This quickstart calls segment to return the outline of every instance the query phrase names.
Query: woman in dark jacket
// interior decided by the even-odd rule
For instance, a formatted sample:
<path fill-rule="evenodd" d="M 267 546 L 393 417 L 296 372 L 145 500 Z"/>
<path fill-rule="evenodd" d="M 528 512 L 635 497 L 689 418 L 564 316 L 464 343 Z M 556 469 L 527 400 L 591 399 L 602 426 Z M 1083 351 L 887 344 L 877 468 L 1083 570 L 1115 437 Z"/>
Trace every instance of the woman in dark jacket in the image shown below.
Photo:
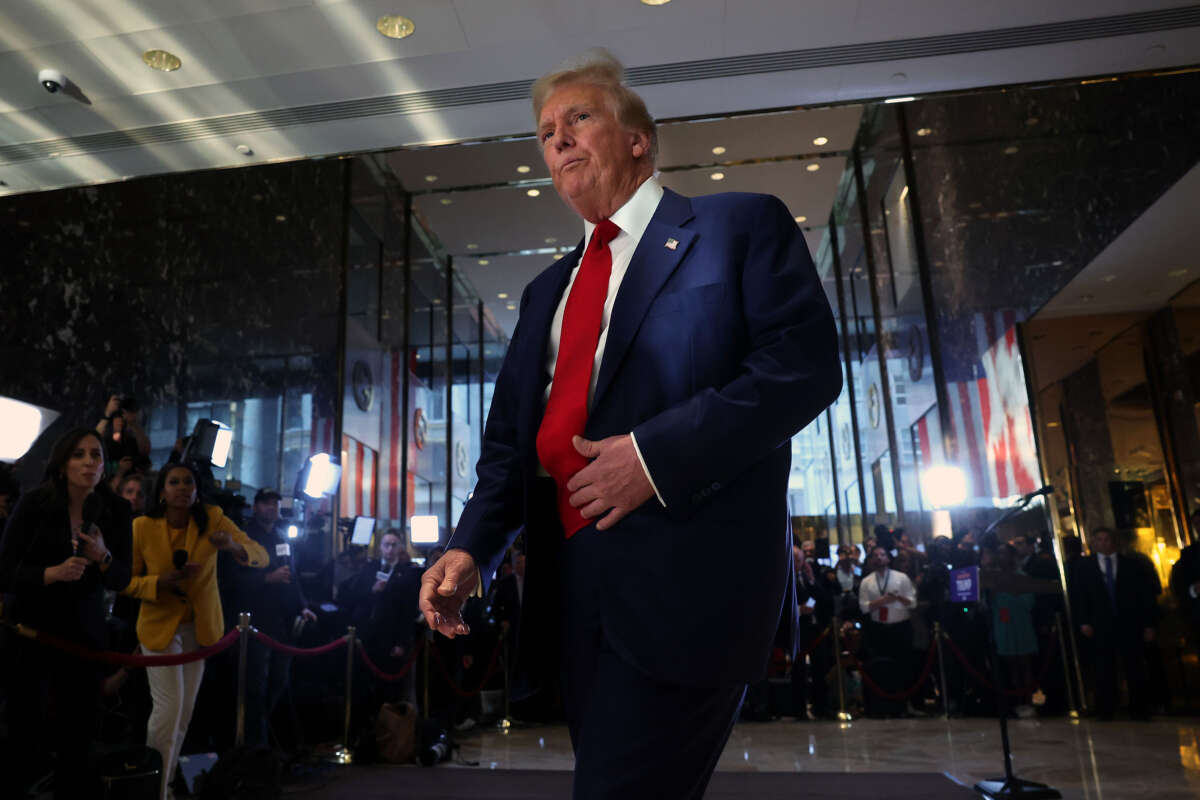
<path fill-rule="evenodd" d="M 129 504 L 112 493 L 102 481 L 104 470 L 104 446 L 96 431 L 79 428 L 66 433 L 54 446 L 42 486 L 21 498 L 9 521 L 0 544 L 0 590 L 11 594 L 13 604 L 5 611 L 9 620 L 92 649 L 103 649 L 106 644 L 104 589 L 124 589 L 130 578 L 131 521 Z M 3 779 L 6 784 L 23 790 L 45 768 L 44 753 L 57 752 L 54 798 L 89 798 L 87 758 L 95 727 L 101 676 L 99 666 L 24 637 L 14 637 L 9 670 L 10 684 L 7 709 L 12 765 Z"/>

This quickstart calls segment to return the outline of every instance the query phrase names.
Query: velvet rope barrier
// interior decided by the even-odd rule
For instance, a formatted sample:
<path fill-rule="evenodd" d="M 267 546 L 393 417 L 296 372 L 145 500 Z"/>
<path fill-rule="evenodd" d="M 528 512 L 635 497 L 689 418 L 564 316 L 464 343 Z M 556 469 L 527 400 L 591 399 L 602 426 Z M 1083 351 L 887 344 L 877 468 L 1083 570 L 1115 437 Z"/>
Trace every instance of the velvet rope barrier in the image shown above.
<path fill-rule="evenodd" d="M 431 647 L 434 659 L 442 676 L 451 690 L 460 697 L 469 698 L 480 694 L 483 688 L 494 674 L 504 641 L 502 636 L 493 652 L 487 670 L 477 687 L 471 690 L 464 690 L 456 683 L 443 662 L 441 653 L 437 647 Z"/>
<path fill-rule="evenodd" d="M 925 683 L 932 671 L 936 648 L 931 646 L 927 652 L 925 664 L 920 675 L 917 680 L 911 687 L 899 692 L 888 692 L 881 687 L 870 677 L 861 661 L 853 653 L 849 656 L 857 666 L 864 684 L 868 688 L 875 694 L 885 699 L 897 701 L 908 699 Z"/>
<path fill-rule="evenodd" d="M 801 650 L 797 651 L 795 659 L 797 661 L 812 653 L 832 631 L 832 626 L 827 626 L 811 643 Z"/>
<path fill-rule="evenodd" d="M 339 649 L 347 644 L 347 637 L 343 636 L 333 640 L 326 644 L 312 648 L 296 648 L 277 641 L 258 630 L 251 628 L 251 635 L 262 644 L 278 652 L 293 656 L 316 656 L 325 654 Z"/>
<path fill-rule="evenodd" d="M 356 640 L 358 653 L 362 658 L 369 671 L 377 678 L 384 681 L 391 682 L 400 680 L 407 675 L 425 644 L 424 638 L 417 640 L 416 646 L 399 671 L 395 673 L 387 673 L 380 669 L 370 658 L 361 640 Z"/>
<path fill-rule="evenodd" d="M 1050 636 L 1043 662 L 1032 684 L 1027 687 L 1012 689 L 1003 689 L 1004 694 L 1011 697 L 1025 697 L 1038 689 L 1049 667 L 1054 653 L 1057 649 L 1056 637 Z M 943 634 L 944 639 L 950 647 L 952 653 L 966 672 L 986 689 L 995 690 L 995 686 L 989 678 L 974 667 L 967 656 L 950 638 L 947 634 Z"/>
<path fill-rule="evenodd" d="M 129 667 L 151 667 L 176 666 L 206 659 L 222 652 L 238 641 L 238 630 L 231 631 L 214 644 L 186 653 L 153 656 L 125 654 L 108 651 L 98 651 L 87 648 L 52 634 L 37 631 L 19 623 L 16 627 L 19 634 L 84 660 Z"/>

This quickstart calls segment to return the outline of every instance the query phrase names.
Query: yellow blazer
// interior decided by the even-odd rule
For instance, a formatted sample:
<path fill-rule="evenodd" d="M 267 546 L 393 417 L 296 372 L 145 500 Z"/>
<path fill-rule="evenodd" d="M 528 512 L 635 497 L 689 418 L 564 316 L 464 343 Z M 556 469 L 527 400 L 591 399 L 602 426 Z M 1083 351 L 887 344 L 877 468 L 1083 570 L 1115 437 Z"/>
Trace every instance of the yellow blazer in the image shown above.
<path fill-rule="evenodd" d="M 260 568 L 268 565 L 269 557 L 265 549 L 242 531 L 218 507 L 209 505 L 207 527 L 202 536 L 194 519 L 189 516 L 186 544 L 190 562 L 200 564 L 199 574 L 181 583 L 187 601 L 171 592 L 158 596 L 157 581 L 160 574 L 174 571 L 173 554 L 165 518 L 138 517 L 133 523 L 132 579 L 122 593 L 142 599 L 137 625 L 137 637 L 148 650 L 163 650 L 168 646 L 189 605 L 193 608 L 197 642 L 202 646 L 214 644 L 224 635 L 224 620 L 216 577 L 218 552 L 207 536 L 219 530 L 226 531 L 245 548 L 248 558 L 241 563 Z"/>

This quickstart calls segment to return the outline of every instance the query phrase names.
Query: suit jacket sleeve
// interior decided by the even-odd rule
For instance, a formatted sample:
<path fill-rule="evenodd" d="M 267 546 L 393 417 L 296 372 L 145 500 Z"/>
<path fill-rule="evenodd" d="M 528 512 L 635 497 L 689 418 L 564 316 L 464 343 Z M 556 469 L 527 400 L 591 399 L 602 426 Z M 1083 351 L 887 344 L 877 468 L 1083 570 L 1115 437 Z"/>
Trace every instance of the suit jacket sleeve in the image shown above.
<path fill-rule="evenodd" d="M 695 505 L 693 498 L 708 488 L 718 489 L 781 446 L 837 398 L 842 381 L 834 320 L 803 236 L 786 207 L 775 197 L 759 196 L 748 214 L 745 252 L 738 286 L 749 345 L 738 375 L 724 386 L 707 388 L 635 427 L 633 433 L 657 487 L 671 513 L 687 517 Z"/>
<path fill-rule="evenodd" d="M 20 588 L 44 587 L 44 570 L 48 565 L 29 560 L 28 556 L 40 527 L 38 523 L 42 515 L 38 513 L 30 495 L 26 495 L 18 503 L 4 530 L 0 545 L 0 591 L 15 591 Z"/>
<path fill-rule="evenodd" d="M 481 454 L 477 467 L 477 484 L 461 515 L 455 534 L 446 547 L 464 549 L 474 558 L 483 582 L 490 582 L 507 548 L 517 536 L 524 521 L 521 455 L 517 432 L 522 382 L 536 380 L 536 375 L 518 373 L 517 356 L 524 344 L 524 332 L 519 319 L 495 385 L 491 407 L 487 418 Z M 524 313 L 529 301 L 529 289 L 525 288 L 519 310 Z"/>

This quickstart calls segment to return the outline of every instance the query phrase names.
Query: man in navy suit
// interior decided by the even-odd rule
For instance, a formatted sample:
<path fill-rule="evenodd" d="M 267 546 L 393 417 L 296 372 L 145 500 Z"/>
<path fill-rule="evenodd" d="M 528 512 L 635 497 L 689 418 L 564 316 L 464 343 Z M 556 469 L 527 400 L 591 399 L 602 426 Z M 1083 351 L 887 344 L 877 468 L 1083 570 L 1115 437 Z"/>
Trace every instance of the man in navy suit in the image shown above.
<path fill-rule="evenodd" d="M 833 319 L 801 232 L 781 201 L 764 195 L 724 194 L 688 199 L 662 188 L 655 177 L 656 127 L 640 98 L 621 83 L 622 68 L 601 52 L 580 66 L 545 75 L 533 87 L 534 111 L 542 154 L 560 197 L 584 219 L 581 245 L 528 284 L 521 301 L 520 317 L 496 385 L 475 489 L 443 557 L 423 578 L 421 607 L 430 625 L 449 637 L 469 633 L 460 615 L 463 602 L 494 569 L 522 525 L 525 531 L 527 568 L 518 657 L 524 670 L 547 683 L 560 675 L 575 758 L 574 798 L 701 798 L 740 707 L 747 683 L 761 678 L 778 629 L 794 632 L 796 608 L 787 495 L 791 437 L 836 398 L 842 382 Z M 722 592 L 700 591 L 716 552 L 724 561 Z"/>

